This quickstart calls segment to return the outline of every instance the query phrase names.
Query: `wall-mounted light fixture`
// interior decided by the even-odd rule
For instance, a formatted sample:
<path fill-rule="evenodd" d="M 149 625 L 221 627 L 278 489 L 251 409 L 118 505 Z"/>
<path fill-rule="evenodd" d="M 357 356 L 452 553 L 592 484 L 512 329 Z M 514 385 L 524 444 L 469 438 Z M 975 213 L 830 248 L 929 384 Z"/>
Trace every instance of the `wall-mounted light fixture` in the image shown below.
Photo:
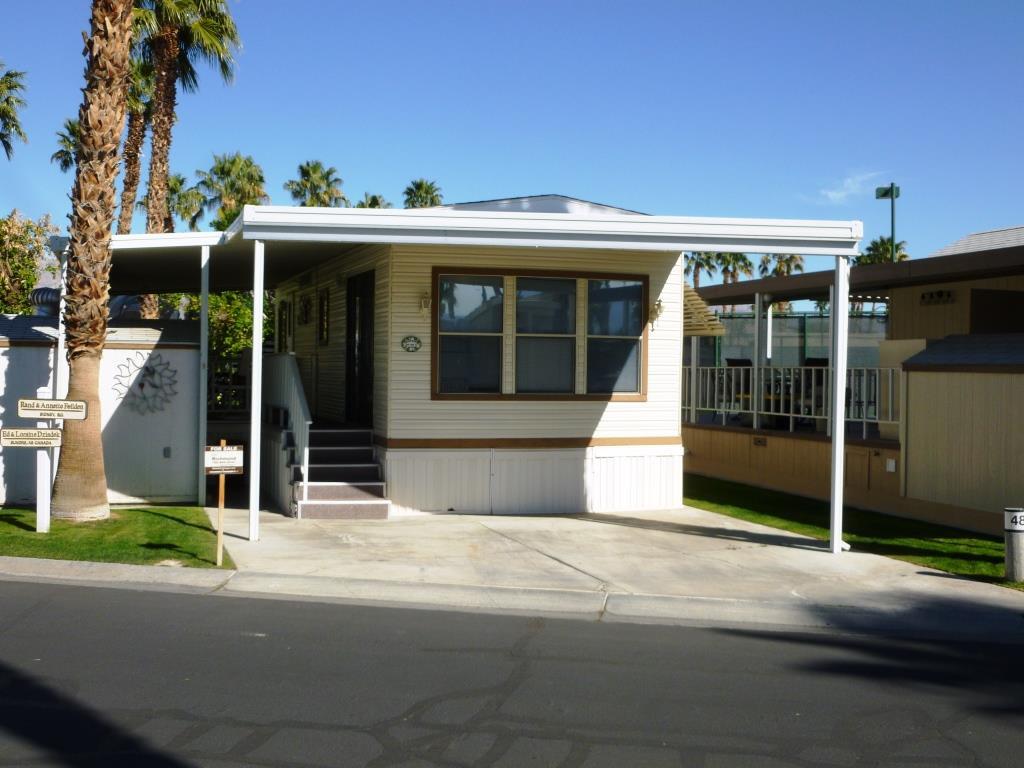
<path fill-rule="evenodd" d="M 424 316 L 428 316 L 431 308 L 432 300 L 430 293 L 424 292 L 420 299 L 420 313 Z"/>
<path fill-rule="evenodd" d="M 652 325 L 656 322 L 663 312 L 663 306 L 662 301 L 659 297 L 651 306 L 649 310 L 649 318 Z"/>

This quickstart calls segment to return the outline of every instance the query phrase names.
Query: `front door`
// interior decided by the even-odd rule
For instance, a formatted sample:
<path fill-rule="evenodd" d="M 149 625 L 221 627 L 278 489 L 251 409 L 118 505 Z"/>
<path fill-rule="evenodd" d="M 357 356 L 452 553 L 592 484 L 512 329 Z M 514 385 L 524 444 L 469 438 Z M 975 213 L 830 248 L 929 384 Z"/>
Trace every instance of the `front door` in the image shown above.
<path fill-rule="evenodd" d="M 375 273 L 370 271 L 349 278 L 347 282 L 346 306 L 346 421 L 353 424 L 372 425 L 373 385 L 373 340 Z"/>

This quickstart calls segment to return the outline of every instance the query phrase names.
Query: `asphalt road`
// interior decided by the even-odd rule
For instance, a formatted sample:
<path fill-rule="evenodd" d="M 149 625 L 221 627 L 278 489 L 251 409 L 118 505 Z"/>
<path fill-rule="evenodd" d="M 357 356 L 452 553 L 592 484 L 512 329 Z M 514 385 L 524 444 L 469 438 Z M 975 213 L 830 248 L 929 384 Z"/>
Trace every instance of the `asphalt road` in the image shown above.
<path fill-rule="evenodd" d="M 663 766 L 750 767 L 811 766 L 1021 766 L 1024 756 L 1024 646 L 713 628 L 648 626 L 33 584 L 0 583 L 0 765 L 133 766 Z"/>

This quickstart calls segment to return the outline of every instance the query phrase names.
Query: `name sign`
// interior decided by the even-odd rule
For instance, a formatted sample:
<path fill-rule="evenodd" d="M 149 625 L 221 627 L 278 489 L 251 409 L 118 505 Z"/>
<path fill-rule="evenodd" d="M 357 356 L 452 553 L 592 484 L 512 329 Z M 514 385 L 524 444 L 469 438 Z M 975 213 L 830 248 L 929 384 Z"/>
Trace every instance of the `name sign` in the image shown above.
<path fill-rule="evenodd" d="M 18 399 L 18 416 L 24 418 L 78 420 L 84 420 L 87 416 L 87 405 L 86 401 L 68 400 L 34 399 Z"/>
<path fill-rule="evenodd" d="M 242 474 L 244 466 L 244 452 L 242 446 L 206 446 L 204 460 L 205 473 L 209 475 L 232 474 Z"/>
<path fill-rule="evenodd" d="M 60 447 L 62 442 L 62 431 L 57 429 L 0 428 L 0 447 L 49 448 Z"/>

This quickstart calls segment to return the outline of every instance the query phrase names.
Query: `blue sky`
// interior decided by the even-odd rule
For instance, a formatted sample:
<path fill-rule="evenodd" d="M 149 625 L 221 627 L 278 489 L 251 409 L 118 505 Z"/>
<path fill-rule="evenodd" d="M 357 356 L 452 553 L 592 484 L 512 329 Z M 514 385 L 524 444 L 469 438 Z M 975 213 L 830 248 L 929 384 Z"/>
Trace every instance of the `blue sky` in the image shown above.
<path fill-rule="evenodd" d="M 243 43 L 234 84 L 225 87 L 213 71 L 203 70 L 200 93 L 181 95 L 171 168 L 189 175 L 210 165 L 212 153 L 244 151 L 263 165 L 273 203 L 290 202 L 282 187 L 300 161 L 316 158 L 337 167 L 351 199 L 376 191 L 400 206 L 402 188 L 415 176 L 438 180 L 447 202 L 541 193 L 560 193 L 657 214 L 864 220 L 866 239 L 889 232 L 889 203 L 873 200 L 874 187 L 894 180 L 901 185 L 897 233 L 914 256 L 923 256 L 969 232 L 1024 224 L 1024 4 L 1017 0 L 863 2 L 565 2 L 558 0 L 503 2 L 328 2 L 324 0 L 232 0 Z M 0 56 L 8 67 L 27 71 L 29 105 L 22 118 L 31 143 L 17 145 L 12 163 L 0 158 L 0 209 L 64 217 L 71 180 L 48 161 L 63 119 L 76 114 L 82 85 L 81 31 L 87 22 L 87 0 L 9 4 L 0 31 Z"/>

